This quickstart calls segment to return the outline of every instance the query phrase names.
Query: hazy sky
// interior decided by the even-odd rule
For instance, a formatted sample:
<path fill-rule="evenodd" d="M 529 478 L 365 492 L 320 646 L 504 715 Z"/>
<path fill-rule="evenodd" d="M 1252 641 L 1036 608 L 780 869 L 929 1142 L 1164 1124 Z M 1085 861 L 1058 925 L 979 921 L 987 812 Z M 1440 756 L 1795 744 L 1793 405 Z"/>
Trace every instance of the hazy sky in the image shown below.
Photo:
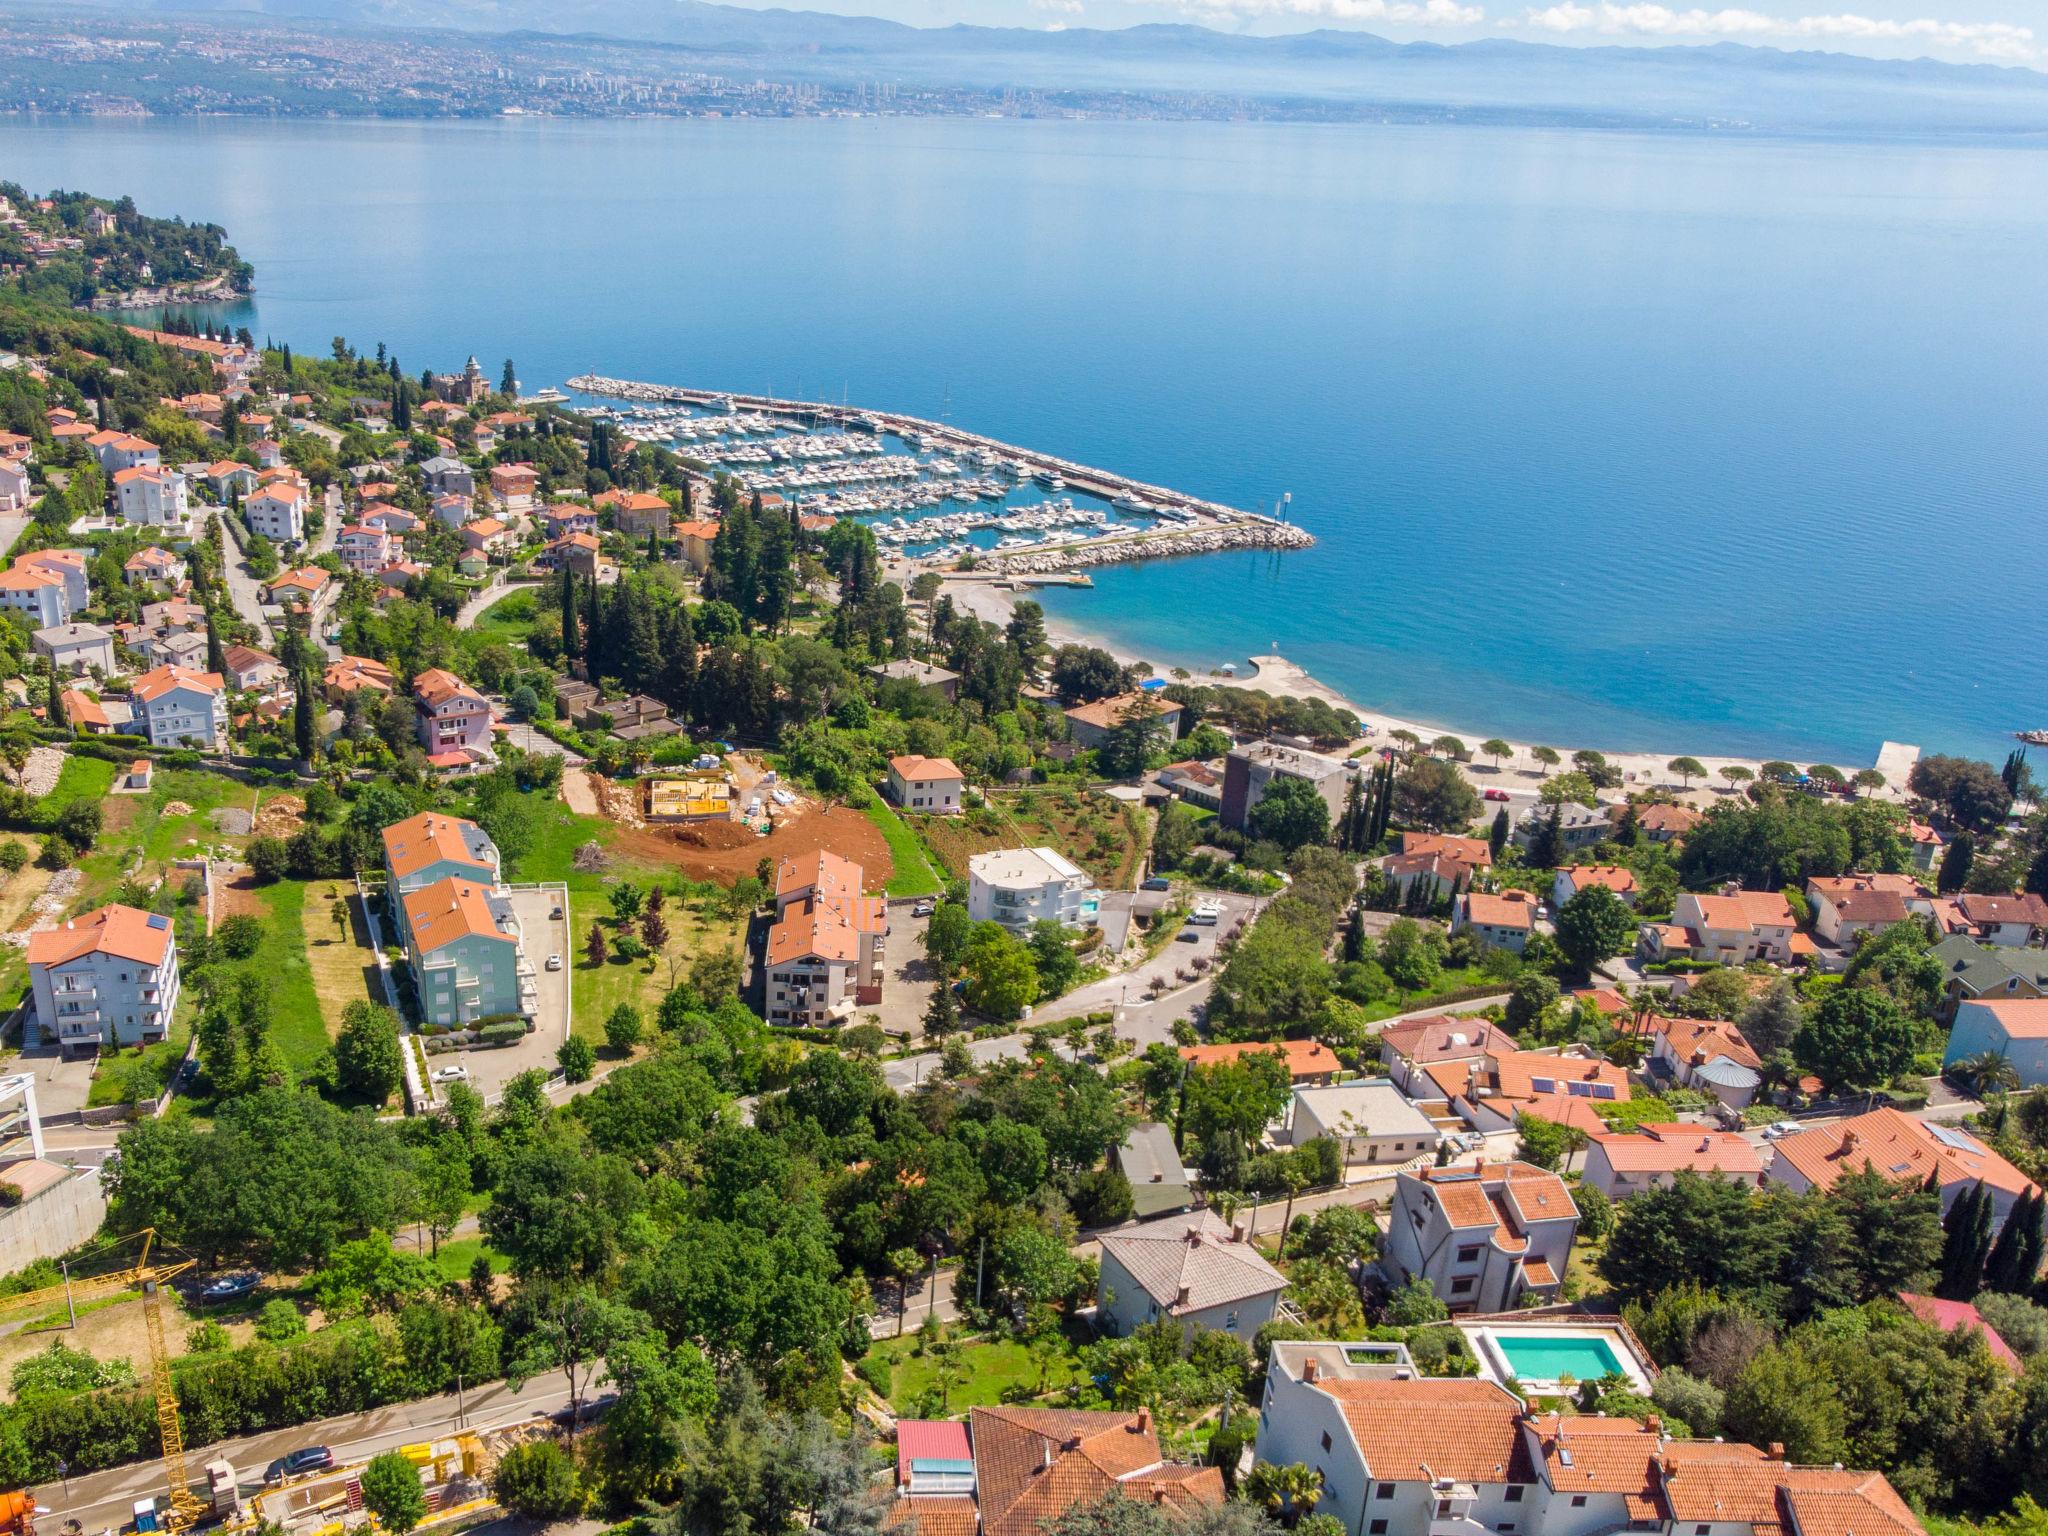
<path fill-rule="evenodd" d="M 1844 0 L 1833 8 L 1819 0 L 1751 0 L 1728 6 L 1600 0 L 778 0 L 787 7 L 878 15 L 921 26 L 968 22 L 992 25 L 1119 27 L 1147 21 L 1191 21 L 1229 31 L 1282 32 L 1325 26 L 1364 28 L 1395 39 L 1459 41 L 1494 35 L 1563 43 L 1701 43 L 1727 40 L 1792 49 L 1820 49 L 1893 57 L 1926 57 L 2048 66 L 2048 0 Z M 737 0 L 759 6 L 772 0 Z"/>

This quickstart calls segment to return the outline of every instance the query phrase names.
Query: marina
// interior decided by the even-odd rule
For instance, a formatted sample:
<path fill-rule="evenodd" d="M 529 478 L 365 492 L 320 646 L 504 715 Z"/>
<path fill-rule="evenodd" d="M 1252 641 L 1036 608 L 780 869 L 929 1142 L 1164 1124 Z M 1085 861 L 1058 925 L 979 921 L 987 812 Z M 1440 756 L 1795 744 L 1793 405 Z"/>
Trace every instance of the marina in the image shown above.
<path fill-rule="evenodd" d="M 1314 539 L 1283 516 L 1284 496 L 1272 515 L 1233 508 L 914 417 L 831 404 L 673 387 L 586 374 L 568 380 L 567 389 L 601 403 L 581 407 L 632 440 L 665 446 L 710 472 L 728 474 L 749 494 L 776 495 L 805 514 L 856 518 L 870 525 L 885 556 L 909 567 L 1044 577 L 1068 568 L 1235 547 L 1302 548 Z"/>

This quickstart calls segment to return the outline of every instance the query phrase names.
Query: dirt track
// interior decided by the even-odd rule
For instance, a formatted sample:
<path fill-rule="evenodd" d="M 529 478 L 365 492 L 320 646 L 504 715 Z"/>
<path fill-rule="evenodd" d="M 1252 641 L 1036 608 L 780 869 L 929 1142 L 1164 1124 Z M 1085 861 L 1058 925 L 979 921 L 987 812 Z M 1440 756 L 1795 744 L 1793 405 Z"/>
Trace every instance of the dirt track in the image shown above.
<path fill-rule="evenodd" d="M 838 806 L 797 817 L 763 838 L 730 823 L 712 827 L 620 827 L 610 844 L 614 853 L 678 868 L 686 878 L 729 886 L 754 873 L 763 857 L 775 863 L 783 858 L 826 849 L 861 864 L 868 890 L 879 890 L 894 872 L 886 842 L 877 828 L 857 811 Z"/>

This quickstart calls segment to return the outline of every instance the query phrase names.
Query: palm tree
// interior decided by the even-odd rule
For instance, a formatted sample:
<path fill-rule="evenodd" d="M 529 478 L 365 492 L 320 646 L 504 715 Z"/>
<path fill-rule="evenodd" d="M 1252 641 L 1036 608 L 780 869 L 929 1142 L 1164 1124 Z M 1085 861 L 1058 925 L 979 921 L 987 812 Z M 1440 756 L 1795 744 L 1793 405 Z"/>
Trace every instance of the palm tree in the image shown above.
<path fill-rule="evenodd" d="M 2011 1092 L 2022 1086 L 2020 1075 L 2003 1053 L 1992 1050 L 1986 1050 L 1957 1061 L 1950 1066 L 1949 1075 L 1980 1099 L 1995 1093 Z"/>
<path fill-rule="evenodd" d="M 1285 1505 L 1288 1491 L 1287 1486 L 1286 1469 L 1260 1459 L 1244 1478 L 1241 1486 L 1244 1497 L 1250 1502 L 1263 1505 L 1276 1519 Z"/>

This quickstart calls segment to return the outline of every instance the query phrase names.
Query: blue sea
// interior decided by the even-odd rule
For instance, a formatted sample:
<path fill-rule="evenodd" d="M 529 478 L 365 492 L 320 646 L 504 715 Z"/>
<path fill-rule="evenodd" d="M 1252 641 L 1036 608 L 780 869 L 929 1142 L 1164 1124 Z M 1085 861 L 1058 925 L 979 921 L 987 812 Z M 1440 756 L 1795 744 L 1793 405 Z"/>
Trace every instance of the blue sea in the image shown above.
<path fill-rule="evenodd" d="M 512 359 L 529 390 L 586 371 L 906 410 L 1244 507 L 1271 508 L 1284 493 L 1319 545 L 1287 556 L 1237 554 L 1101 571 L 1093 591 L 1048 595 L 1055 620 L 1167 665 L 1204 669 L 1275 648 L 1365 705 L 1477 733 L 1609 747 L 1871 761 L 1881 739 L 2001 756 L 2014 728 L 2048 724 L 2048 152 L 2002 146 L 1442 127 L 1030 123 L 956 120 L 397 123 L 0 121 L 0 176 L 134 196 L 148 209 L 220 221 L 258 270 L 259 296 L 232 318 L 303 351 L 387 342 L 408 370 Z"/>

